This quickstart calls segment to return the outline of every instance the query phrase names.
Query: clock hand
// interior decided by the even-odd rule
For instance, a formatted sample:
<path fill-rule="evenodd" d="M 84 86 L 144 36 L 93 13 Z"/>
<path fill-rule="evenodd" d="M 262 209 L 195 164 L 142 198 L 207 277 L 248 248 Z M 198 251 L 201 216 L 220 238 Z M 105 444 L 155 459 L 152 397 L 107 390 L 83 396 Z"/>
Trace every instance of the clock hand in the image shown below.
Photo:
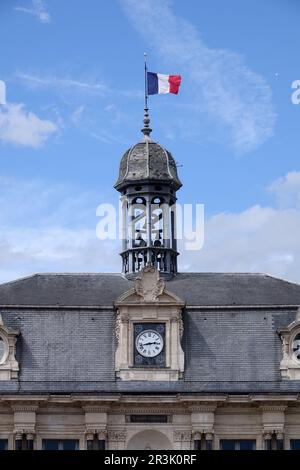
<path fill-rule="evenodd" d="M 159 344 L 161 343 L 155 342 L 149 342 L 147 343 L 142 344 L 145 346 L 146 345 Z"/>

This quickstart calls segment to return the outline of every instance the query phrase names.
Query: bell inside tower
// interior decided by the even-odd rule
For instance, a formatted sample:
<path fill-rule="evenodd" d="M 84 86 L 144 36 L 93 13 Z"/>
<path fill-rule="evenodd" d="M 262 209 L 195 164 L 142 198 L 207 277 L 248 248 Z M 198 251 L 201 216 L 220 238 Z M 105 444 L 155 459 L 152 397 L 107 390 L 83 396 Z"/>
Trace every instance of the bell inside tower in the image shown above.
<path fill-rule="evenodd" d="M 138 272 L 144 267 L 149 265 L 153 266 L 162 273 L 176 274 L 177 270 L 176 265 L 177 250 L 176 239 L 175 214 L 176 208 L 174 194 L 171 194 L 169 186 L 164 185 L 146 185 L 129 188 L 123 202 L 123 222 L 125 226 L 123 243 L 123 247 L 121 255 L 123 259 L 123 271 L 125 274 Z"/>

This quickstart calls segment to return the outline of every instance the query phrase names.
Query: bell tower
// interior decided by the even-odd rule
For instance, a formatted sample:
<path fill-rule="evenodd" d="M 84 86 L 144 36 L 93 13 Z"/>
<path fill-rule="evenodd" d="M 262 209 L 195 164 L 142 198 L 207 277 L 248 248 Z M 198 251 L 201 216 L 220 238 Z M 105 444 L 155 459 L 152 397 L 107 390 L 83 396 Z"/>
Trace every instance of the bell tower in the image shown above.
<path fill-rule="evenodd" d="M 178 177 L 176 164 L 170 152 L 150 138 L 151 131 L 148 109 L 146 106 L 144 117 L 144 126 L 142 130 L 143 136 L 142 141 L 134 145 L 126 151 L 121 160 L 118 180 L 114 187 L 121 193 L 122 216 L 122 271 L 127 277 L 132 277 L 146 266 L 152 266 L 158 270 L 163 277 L 169 278 L 177 273 L 177 261 L 176 218 L 176 192 L 182 185 Z"/>

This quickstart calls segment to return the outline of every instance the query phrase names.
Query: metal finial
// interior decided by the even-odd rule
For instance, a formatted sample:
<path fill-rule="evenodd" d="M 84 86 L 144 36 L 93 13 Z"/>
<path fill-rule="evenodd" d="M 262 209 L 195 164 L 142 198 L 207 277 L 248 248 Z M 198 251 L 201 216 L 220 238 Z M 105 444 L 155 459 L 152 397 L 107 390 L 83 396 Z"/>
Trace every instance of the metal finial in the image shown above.
<path fill-rule="evenodd" d="M 144 121 L 143 119 L 144 125 L 142 132 L 145 136 L 145 140 L 149 140 L 152 130 L 149 125 L 150 123 L 149 113 L 148 102 L 148 81 L 147 60 L 147 54 L 148 53 L 144 52 L 144 57 L 145 65 L 144 70 L 145 68 L 145 100 L 144 117 Z"/>
<path fill-rule="evenodd" d="M 149 125 L 150 124 L 149 111 L 148 113 L 149 109 L 147 108 L 145 108 L 144 111 L 144 118 L 143 123 L 144 121 L 144 126 L 142 130 L 143 135 L 144 133 L 145 138 L 149 139 L 151 134 L 152 130 Z"/>

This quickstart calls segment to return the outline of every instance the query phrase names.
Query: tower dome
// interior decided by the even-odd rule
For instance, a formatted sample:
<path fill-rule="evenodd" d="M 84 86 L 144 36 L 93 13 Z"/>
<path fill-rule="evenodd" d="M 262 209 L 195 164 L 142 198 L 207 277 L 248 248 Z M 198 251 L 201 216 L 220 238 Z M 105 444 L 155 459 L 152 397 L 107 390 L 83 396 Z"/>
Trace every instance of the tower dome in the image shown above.
<path fill-rule="evenodd" d="M 120 163 L 119 176 L 115 186 L 116 190 L 121 190 L 131 184 L 137 184 L 145 182 L 162 183 L 170 184 L 175 191 L 179 189 L 182 185 L 178 177 L 176 164 L 174 159 L 170 152 L 157 143 L 149 139 L 144 139 L 144 141 L 136 144 L 126 151 L 122 158 Z"/>

